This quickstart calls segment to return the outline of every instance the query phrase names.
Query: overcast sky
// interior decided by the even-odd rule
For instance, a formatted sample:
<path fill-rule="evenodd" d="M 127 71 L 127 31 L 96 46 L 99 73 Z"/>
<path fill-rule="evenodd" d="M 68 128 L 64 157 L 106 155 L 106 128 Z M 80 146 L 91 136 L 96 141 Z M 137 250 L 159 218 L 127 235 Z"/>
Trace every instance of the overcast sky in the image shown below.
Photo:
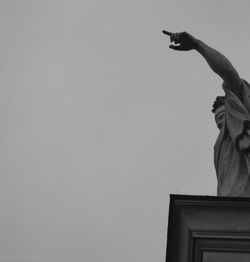
<path fill-rule="evenodd" d="M 17 262 L 112 262 L 165 261 L 169 194 L 216 195 L 216 178 L 213 162 L 213 147 L 218 133 L 211 110 L 215 97 L 222 94 L 221 79 L 210 70 L 204 59 L 195 52 L 176 52 L 168 48 L 169 39 L 161 33 L 162 28 L 174 32 L 187 31 L 223 53 L 230 59 L 242 78 L 250 81 L 250 31 L 249 0 L 232 1 L 226 0 L 156 0 L 98 0 L 0 0 L 0 118 L 1 122 L 0 149 L 0 261 Z"/>

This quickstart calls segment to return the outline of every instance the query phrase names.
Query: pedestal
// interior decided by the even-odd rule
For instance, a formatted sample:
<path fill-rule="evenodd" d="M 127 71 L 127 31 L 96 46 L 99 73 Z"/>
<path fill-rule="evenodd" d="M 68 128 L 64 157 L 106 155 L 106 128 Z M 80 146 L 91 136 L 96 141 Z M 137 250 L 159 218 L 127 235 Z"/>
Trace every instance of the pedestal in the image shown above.
<path fill-rule="evenodd" d="M 250 262 L 250 198 L 219 197 L 205 196 L 175 195 L 170 195 L 167 249 L 166 262 Z"/>

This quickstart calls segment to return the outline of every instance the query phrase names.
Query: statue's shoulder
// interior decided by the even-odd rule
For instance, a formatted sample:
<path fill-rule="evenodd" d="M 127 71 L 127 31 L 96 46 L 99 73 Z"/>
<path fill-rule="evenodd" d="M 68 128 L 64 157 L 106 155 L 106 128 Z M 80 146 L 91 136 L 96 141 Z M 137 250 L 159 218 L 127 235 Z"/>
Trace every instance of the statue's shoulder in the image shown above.
<path fill-rule="evenodd" d="M 245 79 L 241 79 L 242 83 L 242 89 L 241 93 L 242 101 L 243 102 L 245 107 L 249 113 L 250 115 L 250 85 Z"/>
<path fill-rule="evenodd" d="M 247 86 L 250 87 L 250 86 L 249 82 L 242 78 L 241 79 L 242 84 Z"/>
<path fill-rule="evenodd" d="M 250 98 L 250 85 L 245 79 L 241 79 L 242 85 L 242 89 L 243 95 L 247 95 L 248 97 L 248 94 Z"/>

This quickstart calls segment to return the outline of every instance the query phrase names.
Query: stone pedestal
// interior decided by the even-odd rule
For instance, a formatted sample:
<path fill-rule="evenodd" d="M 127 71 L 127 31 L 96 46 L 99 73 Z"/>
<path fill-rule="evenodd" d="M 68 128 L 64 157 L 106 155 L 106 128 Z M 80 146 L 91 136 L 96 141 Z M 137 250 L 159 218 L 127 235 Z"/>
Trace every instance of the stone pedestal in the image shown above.
<path fill-rule="evenodd" d="M 167 249 L 166 262 L 250 262 L 250 198 L 219 197 L 207 196 L 171 195 L 170 197 Z"/>

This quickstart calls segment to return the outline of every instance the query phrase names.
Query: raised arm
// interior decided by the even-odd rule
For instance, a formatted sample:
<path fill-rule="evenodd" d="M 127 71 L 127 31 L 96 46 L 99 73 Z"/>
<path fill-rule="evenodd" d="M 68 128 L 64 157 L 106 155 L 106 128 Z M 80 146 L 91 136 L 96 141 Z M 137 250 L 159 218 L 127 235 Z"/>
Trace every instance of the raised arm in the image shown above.
<path fill-rule="evenodd" d="M 213 48 L 210 47 L 201 41 L 195 38 L 191 35 L 186 32 L 176 33 L 171 33 L 165 30 L 162 32 L 170 37 L 170 41 L 175 43 L 175 45 L 170 45 L 169 47 L 174 50 L 183 51 L 195 50 L 199 52 L 206 60 L 211 69 L 222 78 L 225 84 L 224 87 L 232 91 L 238 96 L 240 96 L 241 88 L 241 80 L 238 73 L 229 60 L 222 54 Z"/>

